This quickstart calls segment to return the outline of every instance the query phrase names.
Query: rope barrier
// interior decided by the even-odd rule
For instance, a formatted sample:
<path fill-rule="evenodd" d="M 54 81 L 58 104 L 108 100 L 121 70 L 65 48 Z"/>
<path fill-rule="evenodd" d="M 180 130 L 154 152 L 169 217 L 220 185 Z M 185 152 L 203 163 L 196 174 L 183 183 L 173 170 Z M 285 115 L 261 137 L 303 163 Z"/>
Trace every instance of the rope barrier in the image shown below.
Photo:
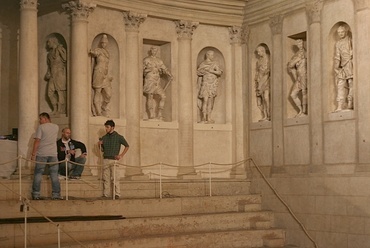
<path fill-rule="evenodd" d="M 231 171 L 247 162 L 247 161 L 251 161 L 263 179 L 274 193 L 280 201 L 287 209 L 290 214 L 299 225 L 308 238 L 312 241 L 316 248 L 318 248 L 316 243 L 313 238 L 312 238 L 303 224 L 297 217 L 289 206 L 282 198 L 276 190 L 265 176 L 262 171 L 252 158 L 250 158 L 234 163 L 212 163 L 210 162 L 192 166 L 193 168 L 197 168 L 203 166 L 208 166 L 208 171 L 204 171 L 198 170 L 201 175 L 204 173 L 209 175 L 210 182 L 211 184 L 211 175 L 215 174 L 224 173 L 228 171 Z M 176 176 L 164 175 L 162 173 L 162 166 L 177 168 L 181 168 L 182 166 L 163 163 L 157 163 L 153 164 L 140 166 L 140 168 L 147 168 L 156 166 L 160 165 L 160 174 L 155 173 L 151 172 L 148 173 L 150 177 L 153 175 L 160 177 L 160 183 L 162 177 L 171 178 L 169 177 L 177 178 L 180 176 L 190 175 L 194 175 L 194 172 L 178 174 Z M 69 161 L 71 163 L 83 166 L 90 167 L 102 167 L 106 166 L 129 167 L 135 168 L 138 166 L 134 166 L 120 163 L 117 161 L 113 163 L 98 165 L 80 164 L 75 162 Z M 0 164 L 1 165 L 14 162 L 19 159 L 34 163 L 47 164 L 55 164 L 55 162 L 48 163 L 46 162 L 40 162 L 24 158 L 21 156 L 14 159 Z M 215 171 L 211 170 L 211 165 L 224 166 L 232 166 L 231 168 L 220 171 Z M 58 161 L 58 163 L 66 162 L 66 160 Z M 2 183 L 0 181 L 0 184 L 12 191 Z M 164 193 L 161 193 L 160 197 L 164 196 Z M 251 170 L 251 174 L 253 177 L 253 170 Z M 84 182 L 88 184 L 85 180 Z M 210 196 L 212 194 L 210 191 Z"/>
<path fill-rule="evenodd" d="M 269 181 L 265 176 L 262 171 L 252 158 L 249 159 L 253 164 L 256 168 L 258 172 L 259 172 L 263 179 L 274 193 L 280 201 L 287 209 L 296 222 L 299 224 L 303 231 L 310 240 L 312 241 L 316 248 L 318 248 L 318 246 L 314 240 L 310 235 L 304 225 L 298 218 L 294 213 L 287 203 L 285 202 L 277 191 L 272 185 Z"/>

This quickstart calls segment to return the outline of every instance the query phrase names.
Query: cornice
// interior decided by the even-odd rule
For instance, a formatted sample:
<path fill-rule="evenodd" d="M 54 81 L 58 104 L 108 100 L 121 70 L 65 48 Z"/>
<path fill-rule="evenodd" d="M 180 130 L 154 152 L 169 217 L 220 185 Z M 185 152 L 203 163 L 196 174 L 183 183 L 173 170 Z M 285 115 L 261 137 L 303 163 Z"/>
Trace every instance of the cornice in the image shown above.
<path fill-rule="evenodd" d="M 133 11 L 147 14 L 150 17 L 173 20 L 189 20 L 203 24 L 209 24 L 221 26 L 226 26 L 241 25 L 243 21 L 244 9 L 247 0 L 166 0 L 94 0 L 98 7 L 107 8 L 124 11 Z"/>
<path fill-rule="evenodd" d="M 306 6 L 307 0 L 293 0 L 295 1 L 289 0 L 250 0 L 246 3 L 245 12 L 244 23 L 248 23 L 248 25 L 252 25 L 263 22 L 269 22 L 270 18 L 277 15 L 277 14 L 284 15 L 288 13 L 296 12 L 298 10 L 303 10 L 304 12 Z"/>

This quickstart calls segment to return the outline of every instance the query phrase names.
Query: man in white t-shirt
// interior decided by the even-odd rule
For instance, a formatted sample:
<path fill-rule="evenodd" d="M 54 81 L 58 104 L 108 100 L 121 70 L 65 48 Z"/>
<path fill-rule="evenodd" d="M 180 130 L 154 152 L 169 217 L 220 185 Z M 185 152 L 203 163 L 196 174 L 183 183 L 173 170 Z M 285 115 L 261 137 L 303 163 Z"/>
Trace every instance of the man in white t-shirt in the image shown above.
<path fill-rule="evenodd" d="M 56 140 L 57 140 L 59 128 L 56 124 L 52 123 L 49 114 L 44 112 L 39 115 L 39 122 L 40 124 L 36 131 L 34 139 L 33 150 L 31 159 L 37 161 L 34 171 L 34 177 L 32 189 L 32 196 L 33 200 L 41 200 L 41 184 L 42 176 L 47 165 L 49 169 L 52 187 L 52 196 L 51 196 L 53 200 L 61 200 L 63 199 L 60 194 L 60 184 L 58 174 L 59 165 L 58 165 Z"/>

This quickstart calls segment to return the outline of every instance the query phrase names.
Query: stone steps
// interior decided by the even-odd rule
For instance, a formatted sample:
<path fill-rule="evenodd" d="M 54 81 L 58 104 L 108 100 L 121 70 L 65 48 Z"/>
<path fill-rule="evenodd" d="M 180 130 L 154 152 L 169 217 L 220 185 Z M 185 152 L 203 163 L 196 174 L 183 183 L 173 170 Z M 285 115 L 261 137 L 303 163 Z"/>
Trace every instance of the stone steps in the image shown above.
<path fill-rule="evenodd" d="M 82 229 L 78 221 L 58 222 L 63 230 L 67 230 L 70 235 L 77 240 L 83 243 L 93 240 L 137 239 L 144 237 L 146 238 L 164 235 L 169 236 L 183 234 L 187 234 L 217 232 L 222 232 L 238 230 L 254 230 L 259 229 L 268 230 L 272 228 L 273 224 L 273 216 L 271 212 L 262 212 L 228 213 L 210 214 L 206 214 L 160 217 L 134 218 L 129 218 L 117 220 L 85 221 Z M 47 223 L 33 223 L 29 224 L 28 240 L 30 245 L 45 245 L 55 243 L 55 234 L 56 228 Z M 24 233 L 19 224 L 15 224 L 12 228 L 13 232 L 8 235 L 15 238 L 15 240 L 22 240 Z M 73 241 L 66 235 L 62 233 L 61 240 L 62 243 L 69 243 Z M 9 228 L 11 224 L 6 224 L 4 228 Z M 13 245 L 10 241 L 7 245 Z M 3 225 L 0 225 L 1 230 Z"/>
<path fill-rule="evenodd" d="M 270 229 L 266 230 L 236 230 L 200 233 L 189 233 L 174 235 L 167 235 L 150 237 L 132 238 L 124 238 L 105 240 L 99 240 L 87 242 L 83 242 L 84 247 L 90 248 L 113 247 L 146 248 L 223 248 L 236 248 L 238 247 L 243 248 L 284 247 L 282 246 L 265 246 L 264 241 L 265 237 L 269 237 L 273 236 L 277 239 L 284 240 L 284 231 L 277 229 Z M 82 245 L 70 243 L 61 245 L 61 247 L 80 248 Z M 51 248 L 56 246 L 42 246 L 44 248 Z M 37 248 L 41 246 L 29 246 L 29 247 Z"/>
<path fill-rule="evenodd" d="M 137 198 L 160 198 L 161 190 L 160 188 L 162 184 L 162 196 L 167 197 L 200 196 L 205 196 L 210 195 L 210 186 L 213 196 L 222 195 L 242 195 L 249 194 L 250 181 L 235 179 L 213 179 L 211 187 L 207 179 L 201 180 L 162 180 L 161 185 L 159 180 L 152 180 L 138 181 L 120 180 L 122 198 L 134 199 Z M 72 181 L 68 181 L 68 186 L 66 180 L 61 180 L 61 194 L 65 199 L 68 191 L 68 198 L 92 198 L 102 196 L 102 181 L 92 176 L 84 176 L 82 180 Z M 0 180 L 0 200 L 19 200 L 20 184 L 18 179 L 4 180 Z M 21 180 L 21 190 L 23 197 L 31 198 L 32 178 L 29 176 Z M 46 197 L 50 197 L 51 193 L 51 183 L 47 176 L 43 176 L 41 187 L 42 196 Z M 5 185 L 2 188 L 1 184 Z"/>
<path fill-rule="evenodd" d="M 90 177 L 88 183 L 81 181 L 73 181 L 67 186 L 71 193 L 68 200 L 57 201 L 53 200 L 26 201 L 29 207 L 26 217 L 33 218 L 42 216 L 68 218 L 69 222 L 61 220 L 52 224 L 45 222 L 32 222 L 30 218 L 27 227 L 27 233 L 28 247 L 57 247 L 57 224 L 71 236 L 61 232 L 61 247 L 97 247 L 158 248 L 162 247 L 171 248 L 183 247 L 192 248 L 217 248 L 240 247 L 251 248 L 284 247 L 285 233 L 282 229 L 274 229 L 274 218 L 273 213 L 261 210 L 261 196 L 249 194 L 249 182 L 244 180 L 212 180 L 212 196 L 208 196 L 209 192 L 209 185 L 207 180 L 168 180 L 163 182 L 162 189 L 168 193 L 166 198 L 159 198 L 158 181 L 121 181 L 122 198 L 118 200 L 100 198 L 101 191 L 95 190 L 90 190 L 90 184 L 100 181 Z M 24 223 L 0 224 L 0 247 L 24 247 Z M 15 219 L 22 220 L 26 213 L 19 210 L 22 204 L 15 192 L 4 197 L 0 190 L 0 197 L 7 200 L 0 200 L 0 218 L 10 222 Z M 17 188 L 16 180 L 5 180 L 9 187 Z M 46 191 L 51 185 L 47 178 L 42 184 Z M 104 217 L 121 217 L 118 219 L 104 219 Z M 85 219 L 96 216 L 99 220 Z M 4 185 L 4 181 L 0 181 L 0 189 Z M 24 180 L 24 186 L 31 183 Z M 63 180 L 62 188 L 66 186 Z M 83 222 L 77 219 L 83 217 Z M 82 243 L 78 244 L 74 239 Z"/>

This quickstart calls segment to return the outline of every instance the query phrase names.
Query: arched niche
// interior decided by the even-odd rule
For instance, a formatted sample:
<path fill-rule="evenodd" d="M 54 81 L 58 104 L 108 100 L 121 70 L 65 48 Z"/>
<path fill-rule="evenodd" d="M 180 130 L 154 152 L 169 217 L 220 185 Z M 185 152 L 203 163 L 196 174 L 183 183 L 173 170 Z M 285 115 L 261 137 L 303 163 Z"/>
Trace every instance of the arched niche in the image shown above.
<path fill-rule="evenodd" d="M 196 90 L 195 94 L 196 98 L 197 120 L 198 123 L 211 124 L 213 122 L 208 122 L 203 120 L 204 115 L 202 112 L 203 105 L 203 101 L 200 97 L 201 92 L 202 79 L 199 75 L 200 66 L 204 63 L 206 63 L 207 57 L 207 52 L 212 51 L 213 53 L 213 64 L 209 67 L 218 67 L 222 70 L 222 74 L 218 76 L 218 82 L 216 88 L 216 95 L 214 98 L 214 102 L 212 110 L 210 115 L 212 120 L 217 124 L 226 124 L 226 87 L 225 85 L 226 81 L 225 60 L 223 55 L 217 48 L 213 47 L 204 47 L 199 53 L 197 57 L 197 71 Z"/>
<path fill-rule="evenodd" d="M 328 56 L 325 61 L 324 64 L 326 68 L 327 72 L 327 85 L 328 89 L 327 94 L 327 113 L 338 112 L 343 112 L 338 110 L 338 100 L 339 102 L 338 93 L 338 81 L 337 72 L 335 69 L 335 58 L 338 57 L 336 49 L 336 45 L 339 40 L 338 31 L 338 27 L 343 27 L 347 30 L 348 42 L 348 46 L 350 46 L 353 52 L 352 33 L 350 26 L 344 22 L 337 22 L 331 29 L 328 35 L 328 43 L 327 52 Z M 354 105 L 352 109 L 347 109 L 348 105 L 349 107 L 347 96 L 345 101 L 343 105 L 343 111 L 353 110 L 355 107 Z M 348 85 L 346 85 L 344 91 L 346 97 L 350 91 Z M 357 82 L 353 81 L 353 87 L 356 87 L 356 83 Z M 344 62 L 344 64 L 352 63 L 352 58 L 350 62 Z M 352 74 L 354 69 L 353 67 Z M 356 55 L 352 55 L 352 57 Z M 353 74 L 352 75 L 353 80 Z M 353 92 L 354 94 L 354 88 Z"/>
<path fill-rule="evenodd" d="M 99 70 L 101 69 L 96 67 L 99 62 L 99 58 L 97 57 L 97 53 L 93 54 L 98 48 L 102 48 L 101 44 L 102 40 L 107 40 L 107 44 L 105 50 L 102 60 L 108 60 L 108 66 L 107 71 L 105 77 L 106 82 L 103 85 L 101 92 L 102 95 L 101 100 L 101 105 L 102 107 L 100 115 L 108 117 L 119 118 L 120 101 L 124 101 L 124 98 L 121 97 L 121 91 L 123 91 L 122 87 L 123 83 L 120 77 L 120 64 L 119 49 L 118 44 L 114 38 L 110 35 L 105 33 L 101 33 L 96 36 L 91 44 L 91 48 L 89 53 L 90 57 L 91 74 L 90 79 L 91 103 L 91 116 L 98 116 L 98 107 L 94 103 L 94 98 L 97 93 L 98 87 L 93 87 L 94 81 L 94 69 Z M 109 90 L 109 83 L 111 87 L 110 95 L 110 99 L 107 107 L 106 107 L 109 97 L 106 97 Z M 104 92 L 104 88 L 106 88 L 107 92 Z M 104 110 L 105 107 L 109 110 Z M 101 72 L 96 72 L 97 73 L 103 73 Z M 101 77 L 101 75 L 97 77 Z"/>

